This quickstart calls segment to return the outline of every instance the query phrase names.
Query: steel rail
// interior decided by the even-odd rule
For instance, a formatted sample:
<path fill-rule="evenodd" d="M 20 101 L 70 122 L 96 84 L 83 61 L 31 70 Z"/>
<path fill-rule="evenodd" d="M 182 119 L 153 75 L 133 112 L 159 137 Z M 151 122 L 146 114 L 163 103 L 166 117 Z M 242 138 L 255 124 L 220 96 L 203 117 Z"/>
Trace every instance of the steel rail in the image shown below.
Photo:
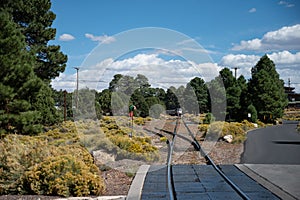
<path fill-rule="evenodd" d="M 198 148 L 202 155 L 204 155 L 205 158 L 209 164 L 213 166 L 213 167 L 225 180 L 242 198 L 246 200 L 250 200 L 250 199 L 237 185 L 228 178 L 214 162 L 210 157 L 201 147 L 201 146 L 190 129 L 187 125 L 185 121 L 182 119 L 184 125 L 188 131 L 189 135 L 193 138 L 195 145 L 197 145 Z"/>
<path fill-rule="evenodd" d="M 179 118 L 177 118 L 175 126 L 172 137 L 172 141 L 170 141 L 168 142 L 169 148 L 167 164 L 167 181 L 169 194 L 170 200 L 176 200 L 175 190 L 174 185 L 172 169 L 172 158 L 173 150 L 177 134 L 177 130 L 179 125 Z"/>

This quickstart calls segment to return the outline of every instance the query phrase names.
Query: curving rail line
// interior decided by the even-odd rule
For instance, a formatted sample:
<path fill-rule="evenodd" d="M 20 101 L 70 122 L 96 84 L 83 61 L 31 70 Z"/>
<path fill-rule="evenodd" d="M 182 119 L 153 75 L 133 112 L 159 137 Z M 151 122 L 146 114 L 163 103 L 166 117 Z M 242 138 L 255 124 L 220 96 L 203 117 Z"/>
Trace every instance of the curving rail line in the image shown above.
<path fill-rule="evenodd" d="M 178 118 L 177 118 L 175 127 L 173 132 L 172 139 L 172 140 L 168 142 L 169 150 L 167 162 L 167 178 L 168 188 L 170 196 L 170 199 L 172 200 L 176 199 L 174 184 L 173 178 L 172 167 L 172 156 L 175 142 L 177 135 L 177 130 L 180 123 L 180 119 Z"/>
<path fill-rule="evenodd" d="M 180 137 L 190 142 L 194 146 L 195 150 L 200 152 L 200 153 L 205 159 L 208 165 L 212 165 L 213 167 L 224 179 L 242 198 L 246 200 L 250 200 L 250 198 L 232 181 L 228 178 L 214 162 L 209 156 L 202 148 L 198 141 L 196 139 L 194 135 L 184 120 L 179 117 L 177 117 L 175 126 L 174 130 L 172 134 L 171 141 L 169 139 L 167 143 L 169 151 L 168 150 L 167 169 L 167 180 L 168 186 L 169 196 L 171 200 L 176 200 L 176 195 L 174 187 L 173 175 L 172 170 L 172 157 L 174 146 L 176 139 L 176 137 Z M 177 133 L 181 121 L 187 130 L 192 140 L 184 136 Z"/>

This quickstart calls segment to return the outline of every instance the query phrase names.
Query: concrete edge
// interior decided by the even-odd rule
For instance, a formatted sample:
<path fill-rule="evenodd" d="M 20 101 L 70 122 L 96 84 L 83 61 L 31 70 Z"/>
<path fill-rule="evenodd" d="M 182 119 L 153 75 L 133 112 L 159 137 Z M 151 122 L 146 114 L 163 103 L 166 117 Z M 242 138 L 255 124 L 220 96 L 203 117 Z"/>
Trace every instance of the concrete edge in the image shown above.
<path fill-rule="evenodd" d="M 94 198 L 90 197 L 76 197 L 62 198 L 58 198 L 54 200 L 126 200 L 126 196 L 122 195 L 118 195 L 120 196 L 106 196 L 92 197 Z"/>
<path fill-rule="evenodd" d="M 296 198 L 291 195 L 278 186 L 270 182 L 262 176 L 255 172 L 245 165 L 243 164 L 235 164 L 236 167 L 254 180 L 277 196 L 282 199 L 289 200 L 295 200 Z"/>
<path fill-rule="evenodd" d="M 137 200 L 141 199 L 142 190 L 145 178 L 148 171 L 150 167 L 150 165 L 143 165 L 141 166 L 140 166 L 133 180 L 128 193 L 127 196 L 126 200 Z"/>

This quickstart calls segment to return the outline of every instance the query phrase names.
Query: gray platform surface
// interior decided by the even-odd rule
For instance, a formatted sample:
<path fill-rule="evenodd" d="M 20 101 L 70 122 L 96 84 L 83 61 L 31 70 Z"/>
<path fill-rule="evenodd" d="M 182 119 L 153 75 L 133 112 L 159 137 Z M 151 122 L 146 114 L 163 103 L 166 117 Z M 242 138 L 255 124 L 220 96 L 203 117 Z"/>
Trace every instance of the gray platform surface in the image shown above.
<path fill-rule="evenodd" d="M 196 199 L 242 199 L 236 193 L 211 166 L 205 165 L 174 165 L 173 168 L 176 196 L 178 200 L 183 199 L 187 199 L 191 200 Z M 258 182 L 254 179 L 244 173 L 244 171 L 252 172 L 252 176 L 262 177 L 266 176 L 261 166 L 249 165 L 220 165 L 222 170 L 235 184 L 240 186 L 241 190 L 245 192 L 250 199 L 286 199 L 282 197 L 287 197 L 287 199 L 295 199 L 295 195 L 293 190 L 289 191 L 285 191 L 283 188 L 276 185 L 276 179 L 274 184 L 269 182 L 274 180 L 266 180 L 264 177 L 265 183 L 271 184 L 277 191 L 276 193 L 262 186 L 263 184 Z M 144 199 L 148 200 L 153 199 L 169 199 L 168 189 L 166 177 L 166 165 L 157 166 L 151 165 L 153 166 L 142 166 L 139 171 L 137 176 L 134 179 L 132 185 L 128 194 L 127 199 Z M 244 168 L 243 172 L 240 169 Z M 289 168 L 293 171 L 295 169 Z M 298 184 L 296 180 L 295 184 Z"/>
<path fill-rule="evenodd" d="M 267 164 L 238 164 L 237 167 L 249 176 L 279 196 L 283 199 L 300 199 L 300 165 L 289 165 Z"/>

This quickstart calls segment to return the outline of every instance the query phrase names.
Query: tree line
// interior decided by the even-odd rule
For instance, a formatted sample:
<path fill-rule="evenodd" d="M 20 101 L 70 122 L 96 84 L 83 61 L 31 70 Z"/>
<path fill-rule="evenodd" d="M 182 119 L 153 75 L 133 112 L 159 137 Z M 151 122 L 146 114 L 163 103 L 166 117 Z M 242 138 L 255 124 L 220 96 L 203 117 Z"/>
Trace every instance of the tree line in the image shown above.
<path fill-rule="evenodd" d="M 139 74 L 135 77 L 119 74 L 115 74 L 108 87 L 100 92 L 86 88 L 78 91 L 78 104 L 81 109 L 74 109 L 74 102 L 70 103 L 73 95 L 73 100 L 76 95 L 72 94 L 68 94 L 68 118 L 72 119 L 76 113 L 83 118 L 99 118 L 103 115 L 127 115 L 129 104 L 133 104 L 138 108 L 135 112 L 136 116 L 146 117 L 150 115 L 154 117 L 158 117 L 160 113 L 181 107 L 184 113 L 188 113 L 195 114 L 212 112 L 212 106 L 220 104 L 226 105 L 224 116 L 226 121 L 241 121 L 247 119 L 255 123 L 258 119 L 264 122 L 272 122 L 283 115 L 284 109 L 287 105 L 288 101 L 284 89 L 284 82 L 280 78 L 276 70 L 274 62 L 265 54 L 251 70 L 252 77 L 247 81 L 243 75 L 236 78 L 229 68 L 222 69 L 214 80 L 206 83 L 202 78 L 198 77 L 191 79 L 188 83 L 177 88 L 171 85 L 167 90 L 152 87 L 146 76 Z M 55 92 L 55 98 L 61 108 L 63 105 L 63 90 Z M 213 101 L 218 103 L 213 104 Z"/>

